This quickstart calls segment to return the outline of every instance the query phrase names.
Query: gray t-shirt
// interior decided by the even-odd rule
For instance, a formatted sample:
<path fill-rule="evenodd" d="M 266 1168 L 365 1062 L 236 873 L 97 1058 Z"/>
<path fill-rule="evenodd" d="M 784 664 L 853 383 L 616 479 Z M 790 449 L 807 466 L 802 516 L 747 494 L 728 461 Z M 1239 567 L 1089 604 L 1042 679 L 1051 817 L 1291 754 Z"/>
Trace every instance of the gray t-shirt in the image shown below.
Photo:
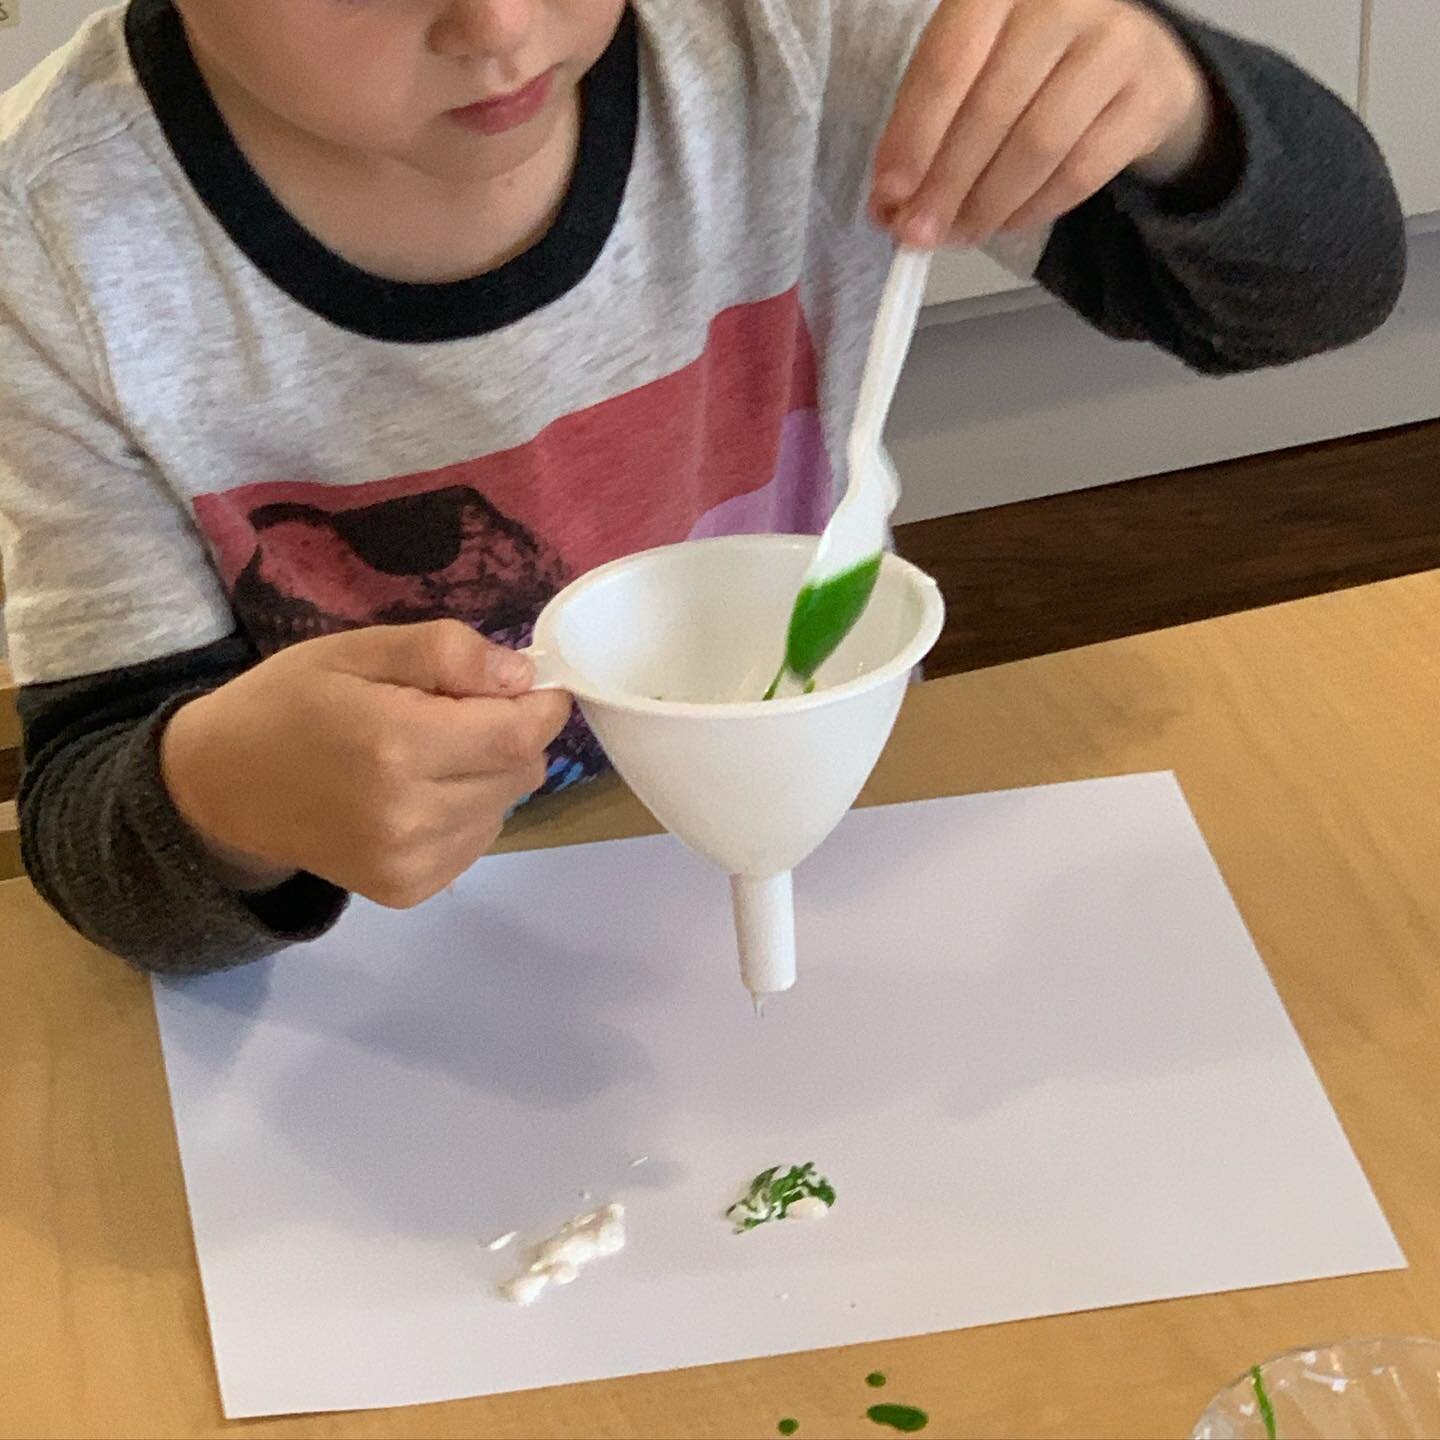
<path fill-rule="evenodd" d="M 21 834 L 34 880 L 70 921 L 121 954 L 164 968 L 204 968 L 262 954 L 329 923 L 342 897 L 312 877 L 258 901 L 224 892 L 169 807 L 154 759 L 159 728 L 178 702 L 288 643 L 346 627 L 456 615 L 505 643 L 522 643 L 544 602 L 569 578 L 618 555 L 691 536 L 758 530 L 818 531 L 844 482 L 844 439 L 890 247 L 863 214 L 870 160 L 907 59 L 936 0 L 635 0 L 610 49 L 586 79 L 578 172 L 551 233 L 493 274 L 448 285 L 405 285 L 368 275 L 327 250 L 286 213 L 246 163 L 210 99 L 169 0 L 139 0 L 103 14 L 0 104 L 0 523 L 11 651 L 28 728 Z M 1277 56 L 1193 23 L 1157 3 L 1210 72 L 1233 127 L 1235 162 L 1214 195 L 1167 197 L 1124 177 L 1034 243 L 1008 255 L 1113 335 L 1157 341 L 1199 369 L 1221 372 L 1286 361 L 1361 334 L 1389 312 L 1404 265 L 1398 206 L 1373 144 L 1341 103 Z M 582 727 L 573 724 L 554 754 L 552 787 L 590 774 L 602 761 Z"/>
<path fill-rule="evenodd" d="M 409 597 L 338 528 L 386 530 L 400 500 L 417 516 L 430 496 L 467 489 L 496 513 L 464 512 L 459 523 L 496 533 L 508 521 L 524 533 L 521 609 L 552 582 L 647 545 L 732 529 L 816 529 L 831 509 L 860 359 L 887 259 L 885 241 L 862 216 L 867 161 L 906 57 L 934 0 L 831 5 L 642 0 L 589 80 L 580 172 L 554 229 L 534 253 L 495 275 L 449 287 L 389 285 L 343 264 L 294 226 L 246 172 L 212 164 L 224 143 L 169 5 L 145 4 L 110 12 L 0 104 L 0 310 L 20 322 L 0 326 L 0 483 L 13 666 L 21 683 L 52 681 L 152 659 L 227 636 L 238 612 L 267 650 L 302 633 L 402 612 Z M 454 573 L 447 609 L 488 628 L 502 606 L 474 573 Z M 489 561 L 467 533 L 472 572 Z"/>

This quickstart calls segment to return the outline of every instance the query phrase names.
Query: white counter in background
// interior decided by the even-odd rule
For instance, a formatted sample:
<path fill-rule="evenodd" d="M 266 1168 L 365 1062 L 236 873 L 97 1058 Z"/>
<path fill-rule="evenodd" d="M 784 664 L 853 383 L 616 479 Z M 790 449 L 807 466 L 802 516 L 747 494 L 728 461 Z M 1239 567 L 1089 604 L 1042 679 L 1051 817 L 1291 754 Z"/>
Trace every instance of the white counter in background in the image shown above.
<path fill-rule="evenodd" d="M 1109 341 L 1039 292 L 997 296 L 929 311 L 896 399 L 889 430 L 890 444 L 905 486 L 899 522 L 974 509 L 1440 417 L 1440 233 L 1415 234 L 1410 278 L 1397 315 L 1378 334 L 1357 346 L 1289 368 L 1222 380 L 1200 378 L 1149 347 Z"/>

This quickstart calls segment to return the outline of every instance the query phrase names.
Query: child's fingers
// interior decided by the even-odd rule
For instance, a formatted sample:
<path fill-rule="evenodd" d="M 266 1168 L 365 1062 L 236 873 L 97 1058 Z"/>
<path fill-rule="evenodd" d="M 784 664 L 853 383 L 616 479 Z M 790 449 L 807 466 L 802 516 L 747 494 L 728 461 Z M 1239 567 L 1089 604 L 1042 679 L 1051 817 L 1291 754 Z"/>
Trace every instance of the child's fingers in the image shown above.
<path fill-rule="evenodd" d="M 562 692 L 545 691 L 533 693 L 507 703 L 507 721 L 503 735 L 492 753 L 498 762 L 497 771 L 525 770 L 527 775 L 537 759 L 543 763 L 547 749 L 559 736 L 570 719 L 574 703 L 571 696 Z"/>
<path fill-rule="evenodd" d="M 962 0 L 942 6 L 927 28 L 905 74 L 892 116 L 876 153 L 873 210 L 881 223 L 888 223 L 897 209 L 910 203 L 933 165 L 955 116 L 983 68 L 1011 10 L 1013 0 Z"/>
<path fill-rule="evenodd" d="M 1069 163 L 1076 147 L 1123 87 L 1125 77 L 1116 69 L 1105 45 L 1083 39 L 1061 60 L 1004 141 L 1001 148 L 965 198 L 955 223 L 954 236 L 964 244 L 982 245 Z"/>
<path fill-rule="evenodd" d="M 332 876 L 337 882 L 390 909 L 408 909 L 420 905 L 455 882 L 493 847 L 502 830 L 507 811 L 524 796 L 516 784 L 491 781 L 484 784 L 468 784 L 451 796 L 449 808 L 435 815 L 424 840 L 404 846 L 392 844 L 354 875 Z"/>
<path fill-rule="evenodd" d="M 567 694 L 547 691 L 534 692 L 512 699 L 476 699 L 448 700 L 422 696 L 413 714 L 416 726 L 415 742 L 426 777 L 439 780 L 457 780 L 504 775 L 514 771 L 527 771 L 539 761 L 569 721 L 573 702 Z"/>
<path fill-rule="evenodd" d="M 465 696 L 514 695 L 527 691 L 533 682 L 533 666 L 528 658 L 491 642 L 460 620 L 447 619 L 411 625 L 374 626 L 337 635 L 312 643 L 323 648 L 330 666 L 378 683 L 405 687 L 435 695 Z"/>
<path fill-rule="evenodd" d="M 1073 148 L 1064 162 L 1041 188 L 1000 226 L 1005 232 L 1024 233 L 1052 223 L 1083 203 L 1112 181 L 1134 159 L 1133 136 L 1141 103 L 1133 86 L 1115 97 Z"/>
<path fill-rule="evenodd" d="M 1075 37 L 1069 26 L 1057 26 L 1043 9 L 1020 11 L 1005 29 L 982 72 L 966 96 L 918 193 L 900 219 L 901 236 L 913 245 L 932 246 L 944 240 L 977 181 L 997 155 L 1022 115 L 1069 49 Z"/>
<path fill-rule="evenodd" d="M 461 850 L 468 850 L 471 860 L 493 845 L 507 817 L 520 803 L 543 787 L 548 774 L 548 761 L 542 756 L 537 760 L 499 776 L 470 777 L 443 782 L 437 789 L 436 814 L 443 818 L 443 829 L 437 829 L 437 837 Z"/>

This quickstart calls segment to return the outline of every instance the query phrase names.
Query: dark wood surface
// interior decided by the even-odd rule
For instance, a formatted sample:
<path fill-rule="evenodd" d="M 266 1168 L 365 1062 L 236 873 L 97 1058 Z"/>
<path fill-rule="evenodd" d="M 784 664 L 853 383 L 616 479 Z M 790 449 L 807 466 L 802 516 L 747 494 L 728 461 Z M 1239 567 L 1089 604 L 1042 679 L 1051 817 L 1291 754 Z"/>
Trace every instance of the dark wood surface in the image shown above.
<path fill-rule="evenodd" d="M 8 665 L 0 656 L 0 805 L 14 797 L 19 780 L 19 742 L 20 730 L 18 717 L 15 713 L 15 691 Z M 5 817 L 0 814 L 0 835 L 5 830 Z M 0 599 L 4 591 L 0 590 Z"/>
<path fill-rule="evenodd" d="M 943 676 L 1440 567 L 1440 420 L 1368 435 L 904 526 L 897 531 L 897 548 L 938 580 L 948 602 L 947 626 L 926 673 Z"/>
<path fill-rule="evenodd" d="M 1440 567 L 1440 425 L 1438 421 L 905 526 L 896 532 L 899 550 L 939 580 L 949 608 L 947 627 L 927 669 L 937 677 Z M 0 802 L 13 797 L 18 779 L 18 752 L 0 748 Z"/>

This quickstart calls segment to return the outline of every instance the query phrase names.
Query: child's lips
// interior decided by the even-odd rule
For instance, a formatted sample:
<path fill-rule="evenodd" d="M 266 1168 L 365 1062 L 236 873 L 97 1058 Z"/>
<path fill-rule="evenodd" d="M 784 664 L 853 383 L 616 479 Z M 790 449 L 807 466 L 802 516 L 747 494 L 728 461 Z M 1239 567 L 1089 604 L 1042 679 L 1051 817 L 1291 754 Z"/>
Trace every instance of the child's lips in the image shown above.
<path fill-rule="evenodd" d="M 557 67 L 544 73 L 520 89 L 497 98 L 447 112 L 449 118 L 459 125 L 486 134 L 499 134 L 527 123 L 541 112 L 549 98 Z"/>

